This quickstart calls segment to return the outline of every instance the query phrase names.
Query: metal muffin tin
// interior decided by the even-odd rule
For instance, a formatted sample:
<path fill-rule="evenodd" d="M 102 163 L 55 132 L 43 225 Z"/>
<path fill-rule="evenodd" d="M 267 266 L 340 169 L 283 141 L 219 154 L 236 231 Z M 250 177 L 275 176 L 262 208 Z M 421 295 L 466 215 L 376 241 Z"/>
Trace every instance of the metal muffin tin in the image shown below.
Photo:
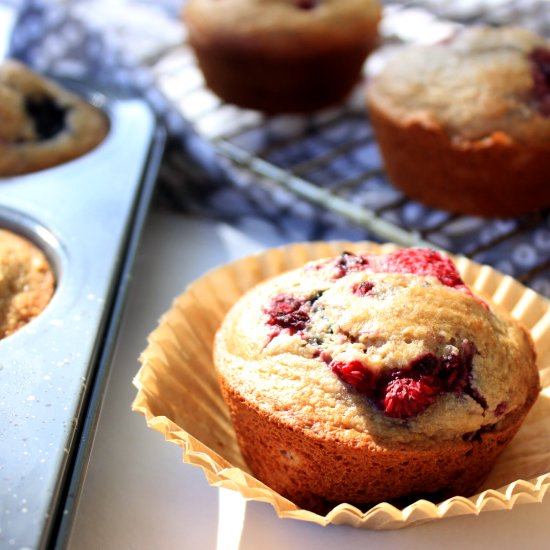
<path fill-rule="evenodd" d="M 102 356 L 108 353 L 116 320 L 129 278 L 129 267 L 151 197 L 164 144 L 164 135 L 149 107 L 141 99 L 116 97 L 100 93 L 73 82 L 62 82 L 104 110 L 110 120 L 110 133 L 99 146 L 80 158 L 56 167 L 27 175 L 0 179 L 0 227 L 12 230 L 32 240 L 47 254 L 56 275 L 57 287 L 52 300 L 40 316 L 14 334 L 0 341 L 0 547 L 33 548 L 47 545 L 54 532 L 66 494 L 66 486 L 79 442 L 81 428 Z"/>

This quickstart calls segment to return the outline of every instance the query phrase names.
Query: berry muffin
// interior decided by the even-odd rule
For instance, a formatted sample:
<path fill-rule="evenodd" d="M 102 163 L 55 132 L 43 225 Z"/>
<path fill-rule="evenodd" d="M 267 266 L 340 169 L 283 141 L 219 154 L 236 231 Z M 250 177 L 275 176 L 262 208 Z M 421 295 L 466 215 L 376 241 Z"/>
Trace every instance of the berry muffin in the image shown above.
<path fill-rule="evenodd" d="M 28 173 L 57 165 L 80 156 L 97 146 L 104 138 L 108 131 L 108 121 L 103 113 L 77 96 L 54 83 L 34 73 L 17 61 L 7 60 L 0 65 L 0 177 Z"/>
<path fill-rule="evenodd" d="M 422 249 L 399 249 L 387 254 L 343 254 L 338 257 L 313 262 L 259 284 L 243 296 L 228 313 L 217 332 L 214 345 L 214 358 L 222 392 L 230 412 L 243 457 L 256 477 L 299 506 L 323 514 L 344 501 L 363 509 L 381 501 L 400 503 L 419 497 L 435 499 L 473 494 L 522 423 L 540 391 L 534 346 L 529 334 L 518 322 L 469 291 L 451 260 L 435 251 Z"/>
<path fill-rule="evenodd" d="M 13 333 L 28 323 L 42 312 L 49 302 L 54 292 L 55 282 L 52 270 L 44 254 L 30 241 L 7 230 L 0 229 L 0 339 Z"/>
<path fill-rule="evenodd" d="M 224 100 L 242 107 L 273 113 L 314 111 L 343 101 L 359 80 L 364 60 L 377 43 L 377 28 L 381 12 L 378 0 L 190 0 L 186 5 L 184 13 L 190 44 L 194 50 L 208 87 Z"/>
<path fill-rule="evenodd" d="M 430 206 L 458 213 L 494 217 L 518 216 L 550 205 L 550 43 L 523 29 L 506 27 L 498 28 L 472 27 L 458 32 L 447 41 L 435 45 L 406 47 L 392 57 L 367 87 L 367 105 L 389 179 L 407 195 Z"/>

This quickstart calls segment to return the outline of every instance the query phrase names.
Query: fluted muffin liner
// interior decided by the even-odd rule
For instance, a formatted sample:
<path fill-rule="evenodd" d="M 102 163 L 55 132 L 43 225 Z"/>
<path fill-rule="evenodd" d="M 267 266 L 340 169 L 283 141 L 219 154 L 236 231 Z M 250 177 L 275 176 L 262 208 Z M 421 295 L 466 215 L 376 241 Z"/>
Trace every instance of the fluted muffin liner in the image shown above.
<path fill-rule="evenodd" d="M 383 502 L 364 512 L 349 504 L 341 504 L 323 516 L 301 508 L 268 487 L 250 473 L 240 453 L 227 408 L 220 392 L 212 359 L 212 346 L 215 333 L 226 312 L 245 291 L 261 281 L 300 266 L 309 261 L 337 255 L 345 250 L 356 252 L 390 252 L 395 246 L 365 242 L 354 243 L 339 241 L 294 244 L 266 251 L 214 269 L 194 282 L 177 298 L 149 337 L 147 347 L 140 357 L 142 365 L 134 380 L 138 393 L 132 405 L 133 410 L 143 414 L 149 427 L 162 433 L 167 441 L 183 447 L 183 462 L 201 467 L 210 485 L 239 491 L 245 499 L 269 502 L 279 516 L 322 524 L 348 524 L 356 527 L 381 530 L 395 529 L 453 516 L 478 514 L 490 511 L 508 509 L 524 503 L 541 502 L 550 485 L 550 302 L 510 277 L 462 257 L 453 257 L 464 280 L 474 292 L 503 307 L 530 330 L 537 349 L 542 391 L 520 430 L 501 456 L 477 494 L 469 498 L 456 496 L 438 503 L 419 500 L 402 509 Z"/>

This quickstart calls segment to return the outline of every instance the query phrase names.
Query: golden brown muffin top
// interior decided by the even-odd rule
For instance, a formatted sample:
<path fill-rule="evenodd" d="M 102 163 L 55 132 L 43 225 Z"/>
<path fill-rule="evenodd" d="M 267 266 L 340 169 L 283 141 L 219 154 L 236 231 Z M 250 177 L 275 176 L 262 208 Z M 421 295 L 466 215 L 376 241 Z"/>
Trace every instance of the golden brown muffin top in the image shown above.
<path fill-rule="evenodd" d="M 54 276 L 45 255 L 36 246 L 26 239 L 6 230 L 0 229 L 0 340 L 24 326 L 42 312 L 53 295 L 55 283 Z"/>
<path fill-rule="evenodd" d="M 346 253 L 336 258 L 309 263 L 304 267 L 266 281 L 245 294 L 229 312 L 216 336 L 215 360 L 218 371 L 228 384 L 263 412 L 315 436 L 334 438 L 357 444 L 367 438 L 388 438 L 397 443 L 426 443 L 472 437 L 481 430 L 490 429 L 519 410 L 539 383 L 534 351 L 530 336 L 516 321 L 473 295 L 464 284 L 451 261 L 434 251 L 402 249 L 388 255 L 358 255 Z"/>
<path fill-rule="evenodd" d="M 6 60 L 0 64 L 0 176 L 8 176 L 25 173 L 52 166 L 79 156 L 93 148 L 104 138 L 108 131 L 108 121 L 103 113 L 74 94 L 62 88 L 53 82 L 34 73 L 22 64 L 14 60 Z"/>
<path fill-rule="evenodd" d="M 279 0 L 275 1 L 255 0 L 189 0 L 185 8 L 184 17 L 194 39 L 214 43 L 219 42 L 221 48 L 229 42 L 233 44 L 241 43 L 243 48 L 252 47 L 257 51 L 265 50 L 266 54 L 274 50 L 291 54 L 298 48 L 307 48 L 312 47 L 317 51 L 325 45 L 329 51 L 341 44 L 355 43 L 359 40 L 370 43 L 381 14 L 381 8 L 378 0 Z"/>
<path fill-rule="evenodd" d="M 526 143 L 550 144 L 550 43 L 524 29 L 509 27 L 494 28 L 472 27 L 459 31 L 444 43 L 405 47 L 391 57 L 378 75 L 372 81 L 367 92 L 368 98 L 390 118 L 405 125 L 416 122 L 429 126 L 440 127 L 458 144 L 463 140 L 477 140 L 490 137 L 495 133 L 501 133 L 503 139 L 511 139 Z"/>

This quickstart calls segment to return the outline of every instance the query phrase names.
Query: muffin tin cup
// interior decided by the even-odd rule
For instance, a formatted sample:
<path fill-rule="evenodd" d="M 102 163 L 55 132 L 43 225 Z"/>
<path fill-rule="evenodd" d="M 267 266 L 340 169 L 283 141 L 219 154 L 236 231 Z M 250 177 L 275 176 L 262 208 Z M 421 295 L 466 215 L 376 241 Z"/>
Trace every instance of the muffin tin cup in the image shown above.
<path fill-rule="evenodd" d="M 462 257 L 454 258 L 465 281 L 474 291 L 501 305 L 530 330 L 537 348 L 542 388 L 540 395 L 519 432 L 500 458 L 478 493 L 470 498 L 456 496 L 439 503 L 419 500 L 403 509 L 381 502 L 364 513 L 350 504 L 341 504 L 324 516 L 300 508 L 271 489 L 253 476 L 242 459 L 227 409 L 221 395 L 211 357 L 214 334 L 227 310 L 247 290 L 259 282 L 313 260 L 336 255 L 345 250 L 355 252 L 390 251 L 395 245 L 379 245 L 367 242 L 316 242 L 291 245 L 267 251 L 218 268 L 206 274 L 188 287 L 161 319 L 158 327 L 150 336 L 148 345 L 141 357 L 142 366 L 133 381 L 138 390 L 132 409 L 144 415 L 148 426 L 162 433 L 168 441 L 183 447 L 183 462 L 202 468 L 210 485 L 237 490 L 247 499 L 269 502 L 279 516 L 322 524 L 345 524 L 368 529 L 396 529 L 452 516 L 478 514 L 489 511 L 507 509 L 525 503 L 541 501 L 550 483 L 550 325 L 550 302 L 508 276 Z"/>
<path fill-rule="evenodd" d="M 113 315 L 113 307 L 123 296 L 127 283 L 133 243 L 137 239 L 151 198 L 164 141 L 164 131 L 157 126 L 153 113 L 144 101 L 101 93 L 81 83 L 62 81 L 62 85 L 72 89 L 103 110 L 110 120 L 109 134 L 95 149 L 70 162 L 29 174 L 0 179 L 0 226 L 29 239 L 45 252 L 56 276 L 56 289 L 52 299 L 43 312 L 28 324 L 0 342 L 0 497 L 3 503 L 0 512 L 0 541 L 19 547 L 37 547 L 45 545 L 54 532 L 60 506 L 64 503 L 65 483 L 70 475 L 93 385 L 100 382 L 97 371 L 100 361 L 109 351 L 108 331 L 118 321 Z"/>

